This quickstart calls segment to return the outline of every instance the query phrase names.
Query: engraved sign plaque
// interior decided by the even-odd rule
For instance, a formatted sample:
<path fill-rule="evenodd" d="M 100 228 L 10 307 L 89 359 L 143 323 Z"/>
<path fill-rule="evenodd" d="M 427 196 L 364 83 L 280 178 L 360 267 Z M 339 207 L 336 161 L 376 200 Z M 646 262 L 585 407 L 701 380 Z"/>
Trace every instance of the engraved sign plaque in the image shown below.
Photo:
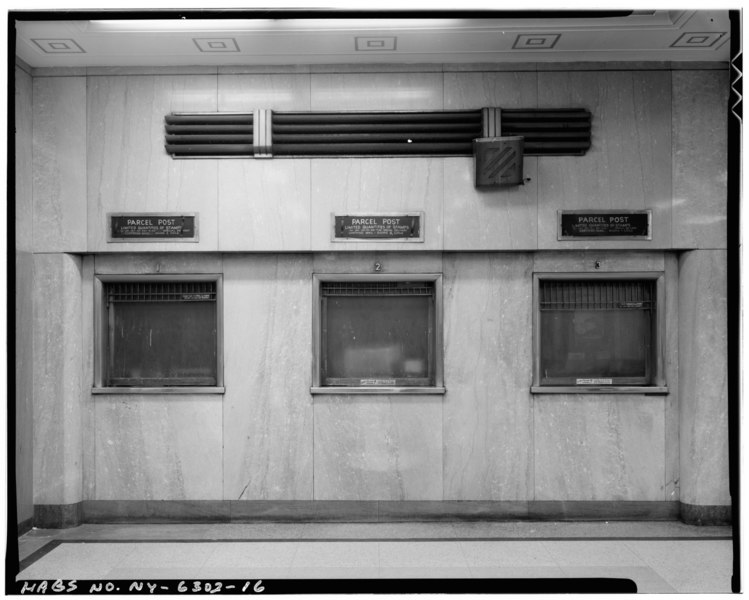
<path fill-rule="evenodd" d="M 135 214 L 115 213 L 108 214 L 109 221 L 108 242 L 166 241 L 197 242 L 197 215 L 181 213 L 139 213 Z"/>
<path fill-rule="evenodd" d="M 384 241 L 407 242 L 423 242 L 423 213 L 403 213 L 397 214 L 370 213 L 366 214 L 332 214 L 332 241 L 364 241 L 380 242 Z"/>
<path fill-rule="evenodd" d="M 652 219 L 652 210 L 630 211 L 613 211 L 575 210 L 573 211 L 558 211 L 558 240 L 565 240 L 599 238 L 613 238 L 627 240 L 648 240 L 652 239 L 651 223 Z"/>

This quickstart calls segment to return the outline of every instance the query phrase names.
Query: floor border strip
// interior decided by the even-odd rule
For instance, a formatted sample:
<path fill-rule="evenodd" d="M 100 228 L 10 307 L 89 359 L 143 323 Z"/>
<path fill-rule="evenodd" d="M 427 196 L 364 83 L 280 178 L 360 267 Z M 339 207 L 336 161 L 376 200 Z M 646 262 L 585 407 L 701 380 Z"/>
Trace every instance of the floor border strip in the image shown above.
<path fill-rule="evenodd" d="M 420 538 L 262 538 L 175 539 L 56 539 L 48 542 L 25 558 L 19 561 L 19 573 L 28 568 L 59 546 L 63 544 L 91 544 L 114 543 L 130 544 L 143 543 L 244 543 L 291 542 L 418 542 L 468 542 L 473 541 L 492 542 L 549 541 L 553 542 L 570 541 L 719 541 L 732 541 L 731 536 L 690 536 L 688 537 L 529 537 L 496 538 L 482 537 Z"/>

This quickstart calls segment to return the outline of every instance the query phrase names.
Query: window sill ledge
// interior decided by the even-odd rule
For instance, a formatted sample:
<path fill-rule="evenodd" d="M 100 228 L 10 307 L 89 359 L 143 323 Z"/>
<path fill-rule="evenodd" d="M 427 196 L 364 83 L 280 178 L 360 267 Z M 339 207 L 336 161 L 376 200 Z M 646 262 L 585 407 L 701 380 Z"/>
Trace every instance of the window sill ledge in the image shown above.
<path fill-rule="evenodd" d="M 91 393 L 95 395 L 178 395 L 225 394 L 225 387 L 176 387 L 96 387 L 92 388 Z"/>
<path fill-rule="evenodd" d="M 423 395 L 427 394 L 436 395 L 442 395 L 446 393 L 445 387 L 364 387 L 329 386 L 331 387 L 311 387 L 310 392 L 314 395 L 324 395 L 343 394 L 347 395 L 360 394 L 418 395 Z"/>
<path fill-rule="evenodd" d="M 630 394 L 653 395 L 666 395 L 670 393 L 668 387 L 650 386 L 613 386 L 531 386 L 531 394 L 567 394 L 571 395 L 582 394 Z"/>

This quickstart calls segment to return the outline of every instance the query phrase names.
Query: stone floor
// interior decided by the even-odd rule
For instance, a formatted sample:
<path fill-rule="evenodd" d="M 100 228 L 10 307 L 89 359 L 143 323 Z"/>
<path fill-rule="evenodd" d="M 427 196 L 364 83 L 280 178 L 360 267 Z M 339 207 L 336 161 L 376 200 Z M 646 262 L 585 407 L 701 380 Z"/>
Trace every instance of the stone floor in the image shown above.
<path fill-rule="evenodd" d="M 733 555 L 730 527 L 695 527 L 676 522 L 524 522 L 328 523 L 88 525 L 62 530 L 32 530 L 19 539 L 20 572 L 16 580 L 89 580 L 127 585 L 134 581 L 167 581 L 166 585 L 194 585 L 195 580 L 222 582 L 241 587 L 244 579 L 254 585 L 259 578 L 267 589 L 301 580 L 314 580 L 317 586 L 333 585 L 334 580 L 346 580 L 346 591 L 367 591 L 356 586 L 368 579 L 388 583 L 387 591 L 397 591 L 400 582 L 437 592 L 440 588 L 427 587 L 436 579 L 460 584 L 468 594 L 476 584 L 500 586 L 510 580 L 512 591 L 523 591 L 522 585 L 546 580 L 551 590 L 571 591 L 561 584 L 597 578 L 633 580 L 639 593 L 730 593 Z"/>

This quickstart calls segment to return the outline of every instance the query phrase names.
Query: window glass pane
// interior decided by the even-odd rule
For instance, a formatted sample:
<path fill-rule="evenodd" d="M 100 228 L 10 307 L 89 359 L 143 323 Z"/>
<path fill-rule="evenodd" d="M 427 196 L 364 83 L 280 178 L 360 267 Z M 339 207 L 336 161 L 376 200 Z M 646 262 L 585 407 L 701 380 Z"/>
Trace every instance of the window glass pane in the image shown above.
<path fill-rule="evenodd" d="M 139 385 L 138 380 L 161 380 L 168 385 L 171 379 L 176 385 L 215 385 L 217 372 L 217 327 L 215 302 L 188 301 L 184 302 L 118 302 L 110 304 L 110 310 L 114 310 L 114 318 L 110 352 L 110 385 Z"/>
<path fill-rule="evenodd" d="M 632 309 L 606 310 L 541 310 L 541 379 L 572 377 L 631 377 L 642 378 L 650 376 L 651 353 L 651 314 L 649 310 Z"/>
<path fill-rule="evenodd" d="M 431 296 L 374 296 L 366 297 L 332 296 L 325 299 L 326 346 L 323 350 L 326 357 L 326 378 L 431 378 L 430 357 L 430 307 L 433 300 Z"/>

